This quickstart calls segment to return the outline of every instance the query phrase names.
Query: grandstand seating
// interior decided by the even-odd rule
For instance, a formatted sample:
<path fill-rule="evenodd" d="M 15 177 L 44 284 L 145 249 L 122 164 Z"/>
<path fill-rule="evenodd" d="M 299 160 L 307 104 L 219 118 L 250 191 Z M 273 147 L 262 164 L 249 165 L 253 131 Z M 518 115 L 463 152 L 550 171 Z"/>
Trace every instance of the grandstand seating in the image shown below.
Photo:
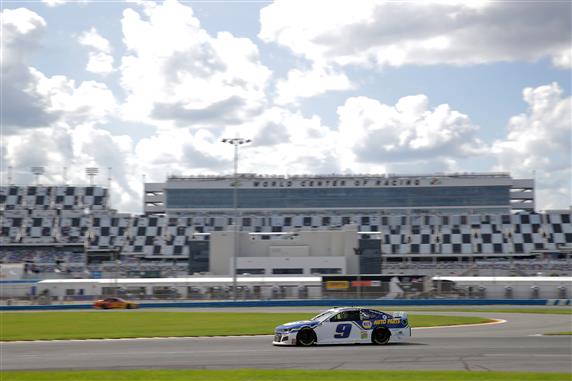
<path fill-rule="evenodd" d="M 43 271 L 56 271 L 58 258 L 63 257 L 73 271 L 86 271 L 86 251 L 119 251 L 125 259 L 132 255 L 152 259 L 183 259 L 189 256 L 189 240 L 209 240 L 207 233 L 229 229 L 233 219 L 229 216 L 165 216 L 161 215 L 133 216 L 110 209 L 107 189 L 101 187 L 59 186 L 0 186 L 0 243 L 4 248 L 0 256 L 0 261 L 5 263 L 34 262 Z M 385 254 L 441 254 L 445 256 L 460 256 L 464 254 L 523 254 L 541 250 L 556 250 L 558 245 L 572 245 L 572 224 L 570 211 L 543 213 L 460 215 L 386 215 L 377 213 L 338 215 L 301 214 L 281 215 L 243 215 L 240 225 L 244 231 L 262 233 L 295 232 L 301 230 L 316 230 L 333 229 L 350 224 L 356 224 L 362 238 L 381 239 L 381 252 Z M 142 268 L 165 270 L 165 265 L 131 263 L 124 259 L 121 271 L 129 271 Z M 531 265 L 516 264 L 514 269 L 531 272 Z M 83 255 L 60 247 L 80 247 Z M 184 266 L 175 267 L 174 272 L 187 270 Z M 562 271 L 570 271 L 569 267 L 563 267 Z"/>

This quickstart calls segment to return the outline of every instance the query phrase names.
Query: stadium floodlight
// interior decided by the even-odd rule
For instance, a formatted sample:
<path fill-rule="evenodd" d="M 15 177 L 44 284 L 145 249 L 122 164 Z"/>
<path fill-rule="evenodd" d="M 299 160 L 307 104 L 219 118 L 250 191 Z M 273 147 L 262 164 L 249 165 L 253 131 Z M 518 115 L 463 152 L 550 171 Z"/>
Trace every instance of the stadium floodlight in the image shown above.
<path fill-rule="evenodd" d="M 31 172 L 35 175 L 36 179 L 36 185 L 39 185 L 39 177 L 45 173 L 45 168 L 40 166 L 36 166 L 31 168 Z"/>
<path fill-rule="evenodd" d="M 237 259 L 239 250 L 239 246 L 238 205 L 238 196 L 237 192 L 238 184 L 238 147 L 251 142 L 251 140 L 237 137 L 233 138 L 223 138 L 221 142 L 230 144 L 234 146 L 234 161 L 233 184 L 233 205 L 234 215 L 233 219 L 234 225 L 234 243 L 232 272 L 233 284 L 232 297 L 235 302 L 237 299 Z"/>
<path fill-rule="evenodd" d="M 94 178 L 99 172 L 99 168 L 95 167 L 87 167 L 85 170 L 86 174 L 90 179 L 90 185 L 94 185 Z"/>

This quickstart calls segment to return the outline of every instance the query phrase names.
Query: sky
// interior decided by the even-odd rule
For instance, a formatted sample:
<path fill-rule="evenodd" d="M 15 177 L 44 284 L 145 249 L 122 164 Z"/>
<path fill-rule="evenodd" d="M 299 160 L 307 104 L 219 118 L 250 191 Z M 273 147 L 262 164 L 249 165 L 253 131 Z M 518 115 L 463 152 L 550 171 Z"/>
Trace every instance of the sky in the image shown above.
<path fill-rule="evenodd" d="M 240 147 L 239 172 L 286 175 L 301 174 L 422 174 L 462 172 L 507 172 L 516 178 L 536 178 L 537 210 L 568 209 L 572 203 L 572 134 L 571 87 L 572 3 L 568 1 L 361 1 L 337 0 L 209 1 L 1 0 L 1 89 L 0 172 L 2 184 L 34 184 L 31 167 L 45 167 L 39 183 L 87 185 L 86 167 L 100 168 L 94 183 L 111 187 L 111 206 L 124 212 L 141 213 L 143 182 L 163 182 L 170 175 L 231 174 L 233 170 L 233 147 L 220 141 L 231 136 L 252 139 L 252 143 Z"/>

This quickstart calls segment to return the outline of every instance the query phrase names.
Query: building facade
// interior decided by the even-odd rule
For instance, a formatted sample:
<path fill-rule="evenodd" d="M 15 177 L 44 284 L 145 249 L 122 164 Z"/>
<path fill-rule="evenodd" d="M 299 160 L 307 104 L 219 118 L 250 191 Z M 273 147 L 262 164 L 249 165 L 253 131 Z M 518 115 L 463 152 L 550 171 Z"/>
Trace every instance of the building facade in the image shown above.
<path fill-rule="evenodd" d="M 530 179 L 512 179 L 507 173 L 490 173 L 486 174 L 442 174 L 411 176 L 385 175 L 376 176 L 368 175 L 286 176 L 264 176 L 252 174 L 239 174 L 237 182 L 230 176 L 169 177 L 166 183 L 145 183 L 144 214 L 193 215 L 204 213 L 212 216 L 230 214 L 234 209 L 233 187 L 237 184 L 237 209 L 242 213 L 269 213 L 276 216 L 299 213 L 345 214 L 349 213 L 362 214 L 372 213 L 395 214 L 421 214 L 506 213 L 522 211 L 534 212 L 534 181 Z"/>

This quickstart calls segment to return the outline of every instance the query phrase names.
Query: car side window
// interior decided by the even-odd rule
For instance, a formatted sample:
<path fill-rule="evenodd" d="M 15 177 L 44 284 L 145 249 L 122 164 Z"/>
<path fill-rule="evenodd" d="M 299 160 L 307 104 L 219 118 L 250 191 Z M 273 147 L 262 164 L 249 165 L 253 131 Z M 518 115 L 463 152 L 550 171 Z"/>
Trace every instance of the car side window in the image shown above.
<path fill-rule="evenodd" d="M 342 311 L 330 319 L 330 321 L 334 322 L 349 321 L 356 321 L 360 320 L 360 316 L 359 311 Z"/>
<path fill-rule="evenodd" d="M 376 319 L 376 318 L 378 314 L 370 310 L 361 310 L 360 312 L 361 320 L 371 320 Z"/>

